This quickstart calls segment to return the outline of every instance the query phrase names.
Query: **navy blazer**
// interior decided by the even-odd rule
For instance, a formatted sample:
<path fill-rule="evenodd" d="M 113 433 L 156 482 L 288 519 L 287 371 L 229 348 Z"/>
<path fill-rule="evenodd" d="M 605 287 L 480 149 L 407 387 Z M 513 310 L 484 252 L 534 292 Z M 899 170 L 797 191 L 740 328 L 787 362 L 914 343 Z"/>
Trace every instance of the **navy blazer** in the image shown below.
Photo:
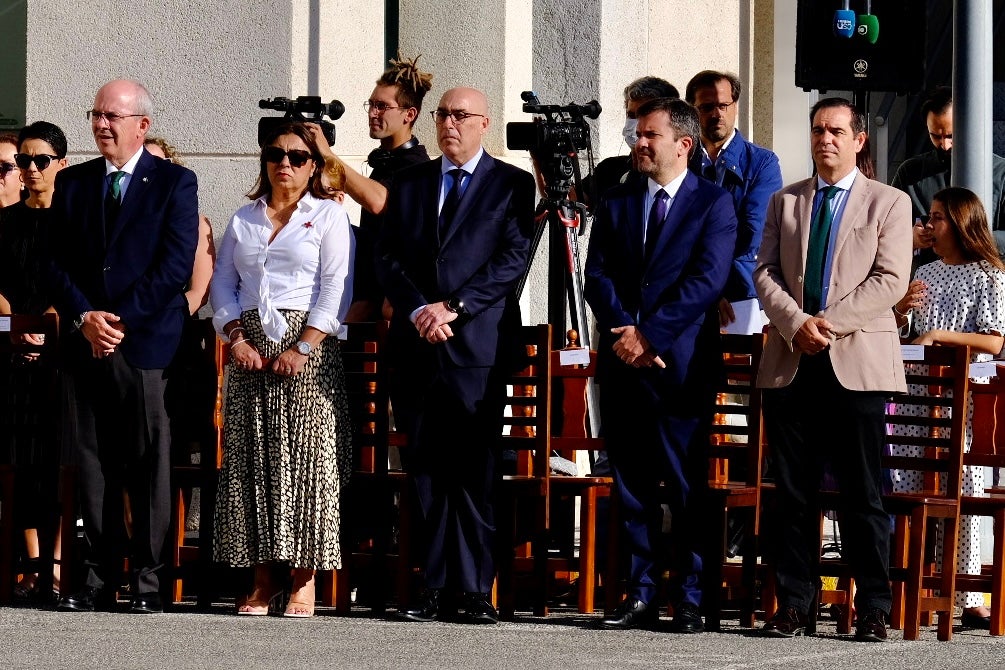
<path fill-rule="evenodd" d="M 636 325 L 664 361 L 667 369 L 647 368 L 640 373 L 656 376 L 662 385 L 681 386 L 690 374 L 696 339 L 706 311 L 719 299 L 731 267 L 737 232 L 737 221 L 732 198 L 727 191 L 688 172 L 672 203 L 649 263 L 643 261 L 644 204 L 648 180 L 633 180 L 609 190 L 601 201 L 595 217 L 585 269 L 585 296 L 595 315 L 600 334 L 598 375 L 602 377 L 615 366 L 629 369 L 611 350 L 617 338 L 609 330 L 626 325 Z"/>
<path fill-rule="evenodd" d="M 500 359 L 500 348 L 506 344 L 506 333 L 521 323 L 514 289 L 528 267 L 530 241 L 533 233 L 534 179 L 528 172 L 502 162 L 484 153 L 471 177 L 449 229 L 441 236 L 438 230 L 438 201 L 442 157 L 397 172 L 389 191 L 384 223 L 376 250 L 377 275 L 394 309 L 389 339 L 391 359 L 401 367 L 416 369 L 493 367 Z M 454 337 L 434 346 L 421 338 L 408 316 L 416 309 L 454 296 L 460 299 L 468 313 L 450 324 Z"/>
<path fill-rule="evenodd" d="M 57 176 L 52 208 L 53 271 L 52 284 L 54 301 L 61 318 L 64 352 L 70 364 L 91 358 L 90 345 L 72 325 L 82 312 L 101 309 L 120 316 L 125 326 L 125 336 L 118 349 L 130 365 L 144 369 L 163 369 L 171 362 L 179 343 L 188 308 L 183 294 L 193 269 L 199 226 L 196 176 L 191 170 L 157 158 L 144 150 L 127 188 L 115 225 L 106 239 L 104 216 L 105 159 L 99 158 L 64 169 Z"/>

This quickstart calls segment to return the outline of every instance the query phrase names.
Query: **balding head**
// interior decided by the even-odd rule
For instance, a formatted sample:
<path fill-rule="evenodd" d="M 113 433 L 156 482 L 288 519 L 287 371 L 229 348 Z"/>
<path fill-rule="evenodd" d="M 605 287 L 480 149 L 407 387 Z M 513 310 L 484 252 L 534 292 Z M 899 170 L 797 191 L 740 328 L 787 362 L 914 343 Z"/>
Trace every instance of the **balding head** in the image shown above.
<path fill-rule="evenodd" d="M 444 93 L 434 114 L 437 118 L 436 125 L 438 144 L 442 152 L 455 165 L 462 165 L 476 155 L 481 146 L 481 139 L 489 127 L 488 107 L 485 95 L 477 89 L 462 87 L 448 90 Z M 471 115 L 458 122 L 451 115 Z M 442 115 L 443 121 L 438 120 Z"/>
<path fill-rule="evenodd" d="M 138 82 L 130 80 L 114 80 L 102 86 L 96 94 L 91 118 L 92 130 L 98 149 L 102 155 L 117 167 L 122 167 L 143 146 L 145 136 L 151 124 L 152 98 L 144 86 Z"/>

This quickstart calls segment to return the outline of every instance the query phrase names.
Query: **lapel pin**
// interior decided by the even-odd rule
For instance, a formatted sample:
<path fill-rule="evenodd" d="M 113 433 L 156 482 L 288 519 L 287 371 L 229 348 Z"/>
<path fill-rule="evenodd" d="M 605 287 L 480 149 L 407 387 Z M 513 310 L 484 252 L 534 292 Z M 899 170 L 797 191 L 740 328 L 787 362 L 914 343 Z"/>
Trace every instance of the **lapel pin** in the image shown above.
<path fill-rule="evenodd" d="M 143 177 L 141 181 L 145 183 L 149 181 L 148 177 Z"/>

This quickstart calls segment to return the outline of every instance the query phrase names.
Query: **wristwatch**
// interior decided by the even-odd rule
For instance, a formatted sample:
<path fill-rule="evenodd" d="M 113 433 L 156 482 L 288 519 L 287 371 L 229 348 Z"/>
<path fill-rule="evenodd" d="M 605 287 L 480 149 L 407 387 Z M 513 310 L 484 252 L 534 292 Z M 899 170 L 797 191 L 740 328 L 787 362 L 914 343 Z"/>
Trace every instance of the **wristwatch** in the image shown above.
<path fill-rule="evenodd" d="M 452 296 L 445 301 L 446 308 L 451 312 L 460 315 L 466 315 L 467 313 L 463 301 L 456 296 Z"/>
<path fill-rule="evenodd" d="M 301 340 L 296 343 L 295 347 L 296 351 L 302 355 L 306 356 L 310 355 L 313 348 L 310 342 Z"/>
<path fill-rule="evenodd" d="M 81 329 L 84 323 L 86 316 L 90 311 L 83 311 L 73 322 L 73 326 L 75 330 Z"/>

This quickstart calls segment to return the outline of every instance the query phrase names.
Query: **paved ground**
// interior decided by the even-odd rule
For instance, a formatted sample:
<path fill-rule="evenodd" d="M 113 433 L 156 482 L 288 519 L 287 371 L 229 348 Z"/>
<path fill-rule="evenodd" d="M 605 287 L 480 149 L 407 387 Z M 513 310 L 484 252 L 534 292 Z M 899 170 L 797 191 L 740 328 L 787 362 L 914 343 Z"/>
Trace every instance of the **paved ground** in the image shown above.
<path fill-rule="evenodd" d="M 636 631 L 623 633 L 596 630 L 596 616 L 557 615 L 544 620 L 525 617 L 514 623 L 479 627 L 444 623 L 412 624 L 361 615 L 342 617 L 323 611 L 312 620 L 237 617 L 221 606 L 211 614 L 186 611 L 153 616 L 103 613 L 79 614 L 27 609 L 0 608 L 0 668 L 97 668 L 103 670 L 123 668 L 233 668 L 242 670 L 288 668 L 410 668 L 472 668 L 522 670 L 541 668 L 641 669 L 850 668 L 860 670 L 879 668 L 970 669 L 1000 667 L 1005 663 L 1005 638 L 992 638 L 984 633 L 958 631 L 952 643 L 938 643 L 933 629 L 924 631 L 922 641 L 903 642 L 895 632 L 887 644 L 861 644 L 835 635 L 832 625 L 824 624 L 818 637 L 774 640 L 758 638 L 745 629 L 731 628 L 722 633 L 688 636 Z"/>

